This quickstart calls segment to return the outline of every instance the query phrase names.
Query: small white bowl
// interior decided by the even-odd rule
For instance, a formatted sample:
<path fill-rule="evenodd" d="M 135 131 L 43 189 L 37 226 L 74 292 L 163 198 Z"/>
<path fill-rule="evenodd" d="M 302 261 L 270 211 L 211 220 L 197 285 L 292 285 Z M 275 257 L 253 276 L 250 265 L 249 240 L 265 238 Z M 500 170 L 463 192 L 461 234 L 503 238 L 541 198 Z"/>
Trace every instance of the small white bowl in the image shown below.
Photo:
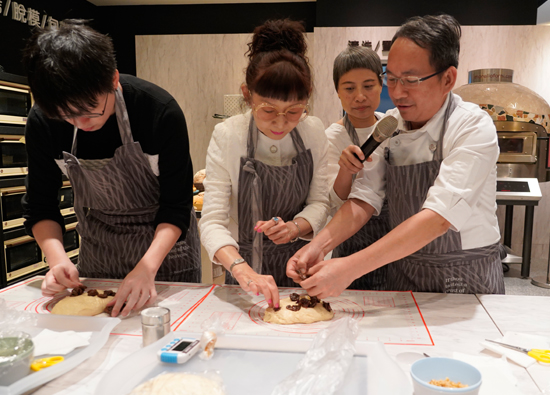
<path fill-rule="evenodd" d="M 414 395 L 438 395 L 461 394 L 474 395 L 478 394 L 482 381 L 482 376 L 479 370 L 473 366 L 469 364 L 459 360 L 448 358 L 429 357 L 421 359 L 415 362 L 411 367 L 411 375 L 413 380 L 414 390 Z M 430 380 L 444 380 L 447 378 L 454 382 L 459 382 L 469 386 L 464 388 L 449 388 L 441 387 L 429 384 Z"/>

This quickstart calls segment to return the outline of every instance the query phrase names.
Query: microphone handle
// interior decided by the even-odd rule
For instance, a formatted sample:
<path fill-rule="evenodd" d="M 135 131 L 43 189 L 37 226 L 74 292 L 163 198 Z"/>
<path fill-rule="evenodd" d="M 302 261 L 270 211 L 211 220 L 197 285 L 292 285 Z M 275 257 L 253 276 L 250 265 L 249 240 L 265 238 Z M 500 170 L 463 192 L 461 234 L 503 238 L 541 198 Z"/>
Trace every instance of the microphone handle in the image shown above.
<path fill-rule="evenodd" d="M 364 144 L 360 147 L 365 156 L 365 160 L 370 156 L 381 143 L 375 140 L 371 135 Z M 362 162 L 364 162 L 364 160 L 362 160 L 354 153 L 355 157 Z"/>

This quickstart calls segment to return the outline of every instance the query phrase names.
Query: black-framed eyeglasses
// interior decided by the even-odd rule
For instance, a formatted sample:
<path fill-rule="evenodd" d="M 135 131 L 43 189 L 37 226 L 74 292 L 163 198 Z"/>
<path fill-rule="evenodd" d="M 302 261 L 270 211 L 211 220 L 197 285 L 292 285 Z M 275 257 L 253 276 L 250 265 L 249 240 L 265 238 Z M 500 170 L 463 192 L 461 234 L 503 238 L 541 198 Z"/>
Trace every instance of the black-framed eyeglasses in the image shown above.
<path fill-rule="evenodd" d="M 60 118 L 64 120 L 79 118 L 83 117 L 84 118 L 98 118 L 104 115 L 105 114 L 107 102 L 108 102 L 109 94 L 107 94 L 103 110 L 101 113 L 90 113 L 77 115 L 63 116 Z"/>
<path fill-rule="evenodd" d="M 420 83 L 446 71 L 448 69 L 444 69 L 439 71 L 428 76 L 422 78 L 414 76 L 408 76 L 400 78 L 392 75 L 387 75 L 385 71 L 381 75 L 384 84 L 389 87 L 395 87 L 398 81 L 401 82 L 402 86 L 406 88 L 416 88 Z"/>

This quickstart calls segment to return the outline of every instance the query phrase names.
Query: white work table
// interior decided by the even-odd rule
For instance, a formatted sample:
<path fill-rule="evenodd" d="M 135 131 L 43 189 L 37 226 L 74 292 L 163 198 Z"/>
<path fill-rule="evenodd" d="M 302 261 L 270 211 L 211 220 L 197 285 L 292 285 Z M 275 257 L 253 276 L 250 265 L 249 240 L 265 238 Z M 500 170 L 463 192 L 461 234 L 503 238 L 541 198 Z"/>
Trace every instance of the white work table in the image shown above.
<path fill-rule="evenodd" d="M 498 356 L 483 348 L 480 342 L 489 339 L 499 338 L 507 331 L 521 332 L 550 336 L 550 316 L 548 313 L 550 298 L 539 296 L 471 295 L 454 294 L 414 293 L 414 297 L 427 327 L 434 345 L 422 345 L 404 344 L 396 345 L 386 344 L 385 347 L 408 377 L 410 365 L 425 353 L 431 356 L 452 357 L 453 351 L 471 355 Z M 134 335 L 111 335 L 103 348 L 96 354 L 70 372 L 50 382 L 32 393 L 37 395 L 58 394 L 94 394 L 99 382 L 106 373 L 126 357 L 141 348 L 141 337 Z M 524 394 L 542 394 L 527 370 L 510 362 L 510 367 L 514 375 L 518 380 L 517 388 Z M 132 322 L 139 328 L 139 322 L 135 316 Z M 194 311 L 188 316 L 192 318 L 199 311 Z M 266 369 L 273 369 L 266 361 Z M 217 294 L 223 296 L 223 291 Z"/>

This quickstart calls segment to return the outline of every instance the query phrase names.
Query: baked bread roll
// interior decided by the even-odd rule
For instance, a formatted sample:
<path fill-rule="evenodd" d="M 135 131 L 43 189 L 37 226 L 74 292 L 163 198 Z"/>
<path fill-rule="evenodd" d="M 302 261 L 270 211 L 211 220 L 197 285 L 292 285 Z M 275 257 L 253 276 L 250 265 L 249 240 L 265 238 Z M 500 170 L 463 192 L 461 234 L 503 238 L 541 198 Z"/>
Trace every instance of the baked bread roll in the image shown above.
<path fill-rule="evenodd" d="M 194 196 L 193 199 L 193 205 L 196 211 L 201 211 L 203 206 L 203 196 L 200 196 L 200 192 L 199 194 Z"/>
<path fill-rule="evenodd" d="M 195 186 L 197 190 L 202 191 L 204 191 L 204 187 L 203 184 L 204 180 L 206 177 L 206 173 L 205 169 L 202 169 L 195 174 L 193 180 Z"/>

